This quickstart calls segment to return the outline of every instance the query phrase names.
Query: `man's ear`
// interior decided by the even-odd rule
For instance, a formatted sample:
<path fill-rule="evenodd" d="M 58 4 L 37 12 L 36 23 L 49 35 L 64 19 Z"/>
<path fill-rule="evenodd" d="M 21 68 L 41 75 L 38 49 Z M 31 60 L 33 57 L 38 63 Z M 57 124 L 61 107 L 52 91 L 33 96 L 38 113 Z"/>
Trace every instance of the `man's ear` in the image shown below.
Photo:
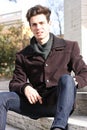
<path fill-rule="evenodd" d="M 53 24 L 52 23 L 52 21 L 49 21 L 49 25 Z"/>

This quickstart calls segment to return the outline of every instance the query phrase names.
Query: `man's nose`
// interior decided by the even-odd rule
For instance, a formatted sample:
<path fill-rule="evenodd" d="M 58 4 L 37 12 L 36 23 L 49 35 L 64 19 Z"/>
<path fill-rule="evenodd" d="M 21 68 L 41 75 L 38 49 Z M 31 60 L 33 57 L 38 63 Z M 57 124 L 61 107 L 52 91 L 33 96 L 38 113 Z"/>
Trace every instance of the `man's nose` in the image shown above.
<path fill-rule="evenodd" d="M 37 29 L 41 28 L 41 25 L 39 24 L 37 24 Z"/>

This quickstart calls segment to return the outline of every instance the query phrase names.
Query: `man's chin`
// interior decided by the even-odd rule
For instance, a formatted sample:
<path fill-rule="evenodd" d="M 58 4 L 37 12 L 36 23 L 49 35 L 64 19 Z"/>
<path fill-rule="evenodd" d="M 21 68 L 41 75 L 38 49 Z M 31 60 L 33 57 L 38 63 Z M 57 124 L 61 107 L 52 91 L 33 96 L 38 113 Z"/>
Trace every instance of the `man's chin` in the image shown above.
<path fill-rule="evenodd" d="M 38 36 L 36 37 L 38 40 L 42 40 L 43 38 L 43 36 Z"/>

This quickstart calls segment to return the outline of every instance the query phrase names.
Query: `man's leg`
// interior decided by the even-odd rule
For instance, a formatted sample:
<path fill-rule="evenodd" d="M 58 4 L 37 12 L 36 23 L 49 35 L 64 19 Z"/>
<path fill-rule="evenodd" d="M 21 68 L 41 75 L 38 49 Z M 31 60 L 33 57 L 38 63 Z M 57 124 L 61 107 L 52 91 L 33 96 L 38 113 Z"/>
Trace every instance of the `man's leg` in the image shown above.
<path fill-rule="evenodd" d="M 67 75 L 63 75 L 60 79 L 58 85 L 59 89 L 58 87 L 58 96 L 57 105 L 56 112 L 53 123 L 51 129 L 58 128 L 66 129 L 64 128 L 66 127 L 68 120 L 68 118 L 73 108 L 74 103 L 75 101 L 76 93 L 76 89 L 74 81 L 72 77 L 66 74 Z"/>
<path fill-rule="evenodd" d="M 29 103 L 29 102 L 23 95 L 19 95 L 14 92 L 1 92 L 0 95 L 0 130 L 5 130 L 6 123 L 7 111 L 10 110 L 26 116 L 31 117 L 29 118 L 37 119 L 41 117 L 54 116 L 55 110 L 56 110 L 56 106 L 47 106 L 47 104 L 41 104 L 37 103 L 33 105 Z"/>
<path fill-rule="evenodd" d="M 0 130 L 5 130 L 6 122 L 7 115 L 7 111 L 10 109 L 12 109 L 20 113 L 20 98 L 19 97 L 16 93 L 12 92 L 1 92 L 0 95 Z"/>

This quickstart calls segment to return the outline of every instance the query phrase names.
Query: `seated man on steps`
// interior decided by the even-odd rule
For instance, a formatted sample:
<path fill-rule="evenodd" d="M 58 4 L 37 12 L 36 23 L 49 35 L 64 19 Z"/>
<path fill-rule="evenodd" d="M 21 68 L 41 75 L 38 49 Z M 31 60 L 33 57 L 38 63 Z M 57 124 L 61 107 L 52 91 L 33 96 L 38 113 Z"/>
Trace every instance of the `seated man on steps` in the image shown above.
<path fill-rule="evenodd" d="M 73 109 L 74 104 L 76 95 L 76 89 L 87 85 L 87 66 L 83 60 L 81 54 L 80 56 L 80 51 L 77 42 L 68 40 L 60 39 L 50 32 L 50 19 L 51 11 L 46 7 L 44 7 L 40 5 L 37 5 L 29 9 L 26 15 L 28 21 L 31 29 L 34 35 L 31 39 L 29 45 L 21 51 L 16 54 L 15 69 L 13 75 L 13 77 L 9 84 L 9 86 L 10 92 L 1 92 L 0 95 L 0 130 L 5 130 L 7 111 L 10 110 L 29 117 L 33 119 L 37 119 L 41 117 L 54 117 L 54 119 L 51 127 L 50 130 L 65 130 L 67 125 L 68 119 Z M 71 75 L 72 70 L 73 71 L 75 72 L 75 76 L 73 78 Z"/>

